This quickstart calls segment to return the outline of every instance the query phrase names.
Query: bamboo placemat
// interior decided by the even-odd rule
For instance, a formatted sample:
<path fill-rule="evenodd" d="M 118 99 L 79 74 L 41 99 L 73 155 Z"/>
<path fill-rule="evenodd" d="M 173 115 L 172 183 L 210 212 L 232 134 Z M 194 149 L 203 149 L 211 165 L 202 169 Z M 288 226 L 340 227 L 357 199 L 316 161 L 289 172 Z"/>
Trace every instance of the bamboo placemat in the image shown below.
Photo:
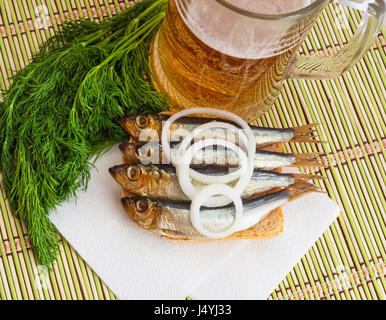
<path fill-rule="evenodd" d="M 287 81 L 280 97 L 273 108 L 257 122 L 262 125 L 278 127 L 295 126 L 310 123 L 321 123 L 318 131 L 320 138 L 330 143 L 322 146 L 288 145 L 286 150 L 294 152 L 315 151 L 324 152 L 323 167 L 317 172 L 328 178 L 319 185 L 341 206 L 341 215 L 286 277 L 268 299 L 384 299 L 386 288 L 385 274 L 386 270 L 386 213 L 386 186 L 386 136 L 385 123 L 386 115 L 385 88 L 386 78 L 385 29 L 361 61 L 349 72 L 338 79 L 330 81 Z M 7 299 L 116 299 L 114 295 L 66 241 L 61 239 L 60 254 L 51 271 L 38 265 L 31 250 L 25 225 L 11 215 L 4 190 L 0 188 L 0 300 Z M 99 20 L 116 14 L 135 3 L 121 0 L 1 0 L 0 7 L 0 88 L 7 89 L 12 71 L 24 67 L 39 44 L 56 31 L 64 20 L 83 18 Z M 360 13 L 331 3 L 323 14 L 303 45 L 300 54 L 328 54 L 336 47 L 342 47 L 352 35 L 360 21 Z"/>

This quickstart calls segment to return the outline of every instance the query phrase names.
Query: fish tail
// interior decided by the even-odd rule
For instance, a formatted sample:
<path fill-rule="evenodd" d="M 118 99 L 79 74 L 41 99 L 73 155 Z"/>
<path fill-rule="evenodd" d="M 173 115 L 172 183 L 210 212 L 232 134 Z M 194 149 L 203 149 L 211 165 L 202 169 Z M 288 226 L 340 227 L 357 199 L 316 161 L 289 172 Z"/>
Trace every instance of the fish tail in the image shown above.
<path fill-rule="evenodd" d="M 294 176 L 295 183 L 301 182 L 305 182 L 311 180 L 323 180 L 326 178 L 324 177 L 319 175 L 307 174 L 292 174 L 293 178 Z"/>
<path fill-rule="evenodd" d="M 318 152 L 313 152 L 309 153 L 304 153 L 294 154 L 295 158 L 301 160 L 308 160 L 321 158 L 320 157 L 325 154 Z"/>
<path fill-rule="evenodd" d="M 294 138 L 289 141 L 292 142 L 313 143 L 327 143 L 326 141 L 322 141 L 317 138 L 316 134 L 316 130 L 315 128 L 320 124 L 308 124 L 306 125 L 300 126 L 293 129 L 294 131 Z"/>
<path fill-rule="evenodd" d="M 295 167 L 319 167 L 322 165 L 318 162 L 320 162 L 320 158 L 321 154 L 319 153 L 307 153 L 303 154 L 296 154 L 292 155 L 295 157 L 295 162 L 290 166 Z"/>
<path fill-rule="evenodd" d="M 315 128 L 320 124 L 308 124 L 306 125 L 305 125 L 293 128 L 295 137 L 298 136 L 306 135 L 317 132 Z"/>
<path fill-rule="evenodd" d="M 318 162 L 320 161 L 316 159 L 312 159 L 310 160 L 301 160 L 297 161 L 290 166 L 293 167 L 304 167 L 317 168 L 323 166 Z"/>
<path fill-rule="evenodd" d="M 304 182 L 299 182 L 292 185 L 285 190 L 290 193 L 290 197 L 289 201 L 293 201 L 310 193 L 315 192 L 319 193 L 323 193 L 318 187 L 310 183 Z"/>
<path fill-rule="evenodd" d="M 295 136 L 294 138 L 289 141 L 289 142 L 300 143 L 309 143 L 320 144 L 324 144 L 328 143 L 328 141 L 324 141 L 320 140 L 316 137 L 315 136 L 310 134 L 310 135 Z"/>

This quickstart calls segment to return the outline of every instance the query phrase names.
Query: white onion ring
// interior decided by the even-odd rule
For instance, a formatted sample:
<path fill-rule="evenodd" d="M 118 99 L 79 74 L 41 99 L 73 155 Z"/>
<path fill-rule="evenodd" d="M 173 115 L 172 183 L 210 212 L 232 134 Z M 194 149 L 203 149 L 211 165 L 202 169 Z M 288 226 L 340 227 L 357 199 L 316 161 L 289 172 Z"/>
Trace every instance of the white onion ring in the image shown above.
<path fill-rule="evenodd" d="M 241 177 L 232 191 L 239 196 L 245 188 L 244 184 L 249 182 L 247 174 L 243 174 L 241 170 L 245 170 L 248 165 L 248 161 L 244 152 L 236 145 L 228 141 L 216 139 L 207 139 L 196 142 L 188 148 L 182 158 L 182 162 L 176 168 L 177 177 L 181 188 L 186 195 L 192 200 L 194 199 L 198 192 L 190 180 L 189 175 L 189 166 L 192 158 L 197 151 L 209 145 L 220 145 L 231 149 L 237 153 L 241 162 L 241 168 L 237 171 L 241 171 L 242 176 Z M 217 207 L 226 205 L 230 203 L 229 198 L 220 196 L 218 197 L 213 197 L 207 200 L 208 201 L 203 204 L 208 207 Z M 238 176 L 232 178 L 232 173 L 225 176 L 209 176 L 214 181 L 209 183 L 215 183 L 221 180 L 228 182 L 233 181 L 239 178 Z"/>
<path fill-rule="evenodd" d="M 242 218 L 243 208 L 241 199 L 234 191 L 234 189 L 224 184 L 212 184 L 202 189 L 196 196 L 193 200 L 191 205 L 190 212 L 191 212 L 190 217 L 191 222 L 194 228 L 203 235 L 211 239 L 215 239 L 224 238 L 238 231 L 238 227 Z M 234 203 L 235 207 L 235 214 L 233 224 L 228 228 L 220 232 L 213 232 L 207 229 L 202 225 L 200 217 L 200 209 L 204 204 L 206 199 L 218 194 L 221 194 L 227 197 Z"/>
<path fill-rule="evenodd" d="M 230 112 L 222 110 L 209 108 L 192 108 L 184 110 L 173 115 L 166 121 L 163 127 L 161 140 L 162 144 L 163 151 L 169 161 L 173 164 L 171 157 L 171 153 L 170 144 L 168 140 L 168 135 L 170 128 L 171 124 L 178 119 L 184 116 L 192 114 L 209 114 L 222 117 L 232 121 L 238 124 L 241 128 L 245 130 L 248 140 L 248 151 L 249 169 L 244 180 L 246 181 L 243 191 L 245 189 L 252 176 L 254 168 L 254 163 L 253 163 L 256 151 L 256 141 L 252 131 L 248 124 L 244 120 L 238 116 Z M 194 176 L 200 180 L 204 177 L 201 174 L 201 177 L 198 173 Z M 178 160 L 174 162 L 174 163 L 178 163 Z M 242 137 L 241 133 L 239 137 Z"/>
<path fill-rule="evenodd" d="M 182 158 L 187 151 L 186 149 L 193 138 L 200 133 L 208 128 L 222 128 L 231 130 L 238 129 L 235 126 L 228 123 L 220 122 L 211 122 L 202 125 L 196 128 L 187 136 L 183 140 L 180 145 L 177 153 L 178 157 L 173 163 L 176 166 L 180 165 L 182 161 Z M 218 183 L 229 183 L 236 180 L 243 175 L 247 173 L 244 166 L 240 166 L 240 168 L 234 173 L 222 176 L 217 176 L 218 178 L 208 175 L 200 173 L 192 169 L 189 169 L 189 174 L 193 179 L 197 181 L 205 184 Z M 248 139 L 241 130 L 238 134 L 244 145 L 248 148 Z M 238 152 L 239 159 L 242 155 Z M 190 163 L 193 157 L 189 159 L 189 163 Z M 214 141 L 220 140 L 219 138 Z M 233 147 L 235 145 L 232 143 Z M 193 153 L 196 153 L 199 149 L 198 150 Z"/>

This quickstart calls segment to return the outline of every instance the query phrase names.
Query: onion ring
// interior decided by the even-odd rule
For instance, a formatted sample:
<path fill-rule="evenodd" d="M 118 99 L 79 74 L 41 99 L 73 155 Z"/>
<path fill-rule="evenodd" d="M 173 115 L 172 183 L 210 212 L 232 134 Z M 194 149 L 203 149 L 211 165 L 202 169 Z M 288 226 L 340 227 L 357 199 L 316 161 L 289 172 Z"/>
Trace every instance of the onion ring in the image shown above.
<path fill-rule="evenodd" d="M 206 237 L 211 239 L 215 239 L 224 238 L 232 234 L 237 231 L 242 217 L 243 209 L 241 198 L 235 194 L 234 189 L 224 184 L 212 184 L 202 189 L 196 196 L 193 200 L 191 206 L 190 215 L 190 219 L 193 226 L 196 230 Z M 200 215 L 200 209 L 206 199 L 219 194 L 228 197 L 234 203 L 235 207 L 235 212 L 233 224 L 225 230 L 218 232 L 213 232 L 205 228 L 201 222 Z"/>
<path fill-rule="evenodd" d="M 236 145 L 228 141 L 216 139 L 207 139 L 205 140 L 199 141 L 190 146 L 183 156 L 181 164 L 176 167 L 176 172 L 180 186 L 184 193 L 185 193 L 192 201 L 198 192 L 190 180 L 189 173 L 189 166 L 192 158 L 197 151 L 209 145 L 221 145 L 231 149 L 237 153 L 240 158 L 242 166 L 238 171 L 243 170 L 247 167 L 248 161 L 243 151 Z M 213 197 L 203 204 L 208 207 L 217 207 L 226 205 L 231 202 L 227 197 L 223 197 Z M 247 174 L 243 174 L 232 191 L 239 196 L 245 188 L 244 184 L 249 182 Z M 212 178 L 215 183 L 221 180 L 226 181 L 225 183 L 239 179 L 238 175 L 236 179 L 232 178 L 232 173 L 225 176 L 207 176 Z"/>
<path fill-rule="evenodd" d="M 235 126 L 228 123 L 220 122 L 210 122 L 202 125 L 193 130 L 189 135 L 184 138 L 179 147 L 177 155 L 178 155 L 178 159 L 172 164 L 176 166 L 181 164 L 182 159 L 187 150 L 188 145 L 194 137 L 203 131 L 208 128 L 222 128 L 232 130 L 237 129 Z M 229 175 L 222 176 L 217 178 L 217 181 L 215 177 L 200 173 L 192 169 L 189 169 L 189 175 L 195 180 L 199 182 L 207 184 L 216 183 L 229 183 L 236 180 L 244 174 L 246 174 L 245 167 L 243 170 L 241 165 L 239 170 Z M 239 136 L 246 148 L 248 148 L 248 140 L 243 132 L 238 132 Z M 238 153 L 238 158 L 242 157 L 240 153 Z M 190 163 L 193 157 L 189 159 L 189 163 Z M 232 142 L 231 145 L 235 146 Z M 217 139 L 213 141 L 221 140 Z M 235 151 L 233 147 L 232 149 Z M 216 143 L 213 144 L 216 145 Z"/>

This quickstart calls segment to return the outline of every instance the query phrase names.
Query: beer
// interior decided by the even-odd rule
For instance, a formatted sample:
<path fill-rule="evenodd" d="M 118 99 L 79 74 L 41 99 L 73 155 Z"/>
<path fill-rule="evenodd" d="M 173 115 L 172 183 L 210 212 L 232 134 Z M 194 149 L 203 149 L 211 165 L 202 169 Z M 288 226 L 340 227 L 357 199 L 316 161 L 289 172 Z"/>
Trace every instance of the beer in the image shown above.
<path fill-rule="evenodd" d="M 251 36 L 243 32 L 241 23 L 235 21 L 231 32 L 241 32 L 237 35 L 229 36 L 229 30 L 225 26 L 231 24 L 235 13 L 227 9 L 217 15 L 205 16 L 206 11 L 210 12 L 210 6 L 219 4 L 214 0 L 194 0 L 190 1 L 170 0 L 168 11 L 165 21 L 153 45 L 151 61 L 155 86 L 168 97 L 170 103 L 175 111 L 185 108 L 201 106 L 229 110 L 241 116 L 248 121 L 255 119 L 269 108 L 280 92 L 285 75 L 285 71 L 298 47 L 287 35 L 281 35 L 275 40 L 268 32 L 256 33 Z M 309 4 L 309 0 L 286 1 L 272 0 L 249 1 L 245 0 L 227 1 L 241 8 L 267 14 L 277 14 L 298 9 Z M 188 2 L 189 10 L 184 17 L 179 6 L 184 6 L 184 2 Z M 295 33 L 288 31 L 288 36 Z M 283 2 L 286 7 L 280 6 Z"/>

